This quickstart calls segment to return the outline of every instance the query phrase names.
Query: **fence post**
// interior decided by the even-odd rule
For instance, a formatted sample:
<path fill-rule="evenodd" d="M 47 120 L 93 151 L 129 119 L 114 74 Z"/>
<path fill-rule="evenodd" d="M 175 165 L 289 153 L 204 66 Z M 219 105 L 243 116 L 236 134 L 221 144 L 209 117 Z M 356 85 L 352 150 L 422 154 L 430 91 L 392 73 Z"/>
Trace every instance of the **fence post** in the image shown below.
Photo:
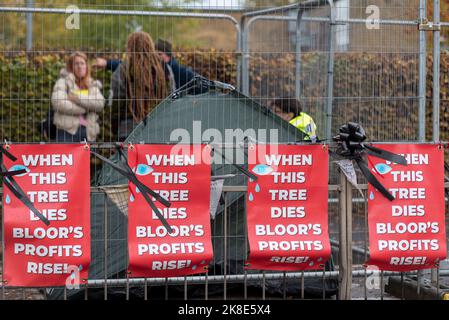
<path fill-rule="evenodd" d="M 433 17 L 433 23 L 437 28 L 434 29 L 433 36 L 434 41 L 433 46 L 433 141 L 436 142 L 440 140 L 440 0 L 434 0 Z M 438 274 L 435 269 L 431 269 L 431 282 L 435 285 L 437 282 Z"/>
<path fill-rule="evenodd" d="M 419 115 L 418 119 L 419 123 L 419 129 L 418 136 L 420 143 L 425 141 L 425 122 L 426 113 L 425 115 L 426 101 L 426 63 L 427 59 L 426 52 L 426 30 L 420 30 L 419 33 Z M 426 18 L 426 0 L 420 0 L 419 17 L 420 21 L 424 21 Z"/>
<path fill-rule="evenodd" d="M 301 25 L 303 14 L 304 11 L 300 8 L 298 11 L 296 26 L 296 30 L 295 51 L 295 98 L 300 99 L 302 93 L 301 90 Z"/>
<path fill-rule="evenodd" d="M 440 79 L 440 0 L 434 0 L 433 17 L 433 23 L 435 28 L 433 30 L 433 141 L 436 142 L 440 140 Z"/>
<path fill-rule="evenodd" d="M 31 13 L 27 13 L 26 16 L 26 51 L 29 52 L 32 50 L 33 44 L 33 14 Z M 27 0 L 27 7 L 29 8 L 33 8 L 34 6 L 34 0 Z"/>
<path fill-rule="evenodd" d="M 250 31 L 249 24 L 247 23 L 241 26 L 241 36 L 242 40 L 241 49 L 242 52 L 241 57 L 241 62 L 240 66 L 241 70 L 241 89 L 243 94 L 249 96 L 249 59 L 250 58 L 248 38 L 248 34 Z"/>
<path fill-rule="evenodd" d="M 339 300 L 351 300 L 352 272 L 352 187 L 343 172 L 340 171 L 340 193 L 339 198 L 340 208 L 339 239 L 339 292 L 338 294 Z"/>
<path fill-rule="evenodd" d="M 329 51 L 328 55 L 327 76 L 327 88 L 326 111 L 326 139 L 331 140 L 332 136 L 332 121 L 333 105 L 332 107 L 333 99 L 333 94 L 334 72 L 334 40 L 336 23 L 335 21 L 336 17 L 335 8 L 333 0 L 327 0 L 330 7 L 329 37 Z"/>

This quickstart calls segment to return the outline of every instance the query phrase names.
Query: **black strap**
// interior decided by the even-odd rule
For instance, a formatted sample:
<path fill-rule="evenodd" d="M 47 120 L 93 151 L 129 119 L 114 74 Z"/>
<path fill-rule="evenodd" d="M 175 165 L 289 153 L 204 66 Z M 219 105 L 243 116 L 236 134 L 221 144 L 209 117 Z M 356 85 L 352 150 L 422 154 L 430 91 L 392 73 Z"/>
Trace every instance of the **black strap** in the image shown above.
<path fill-rule="evenodd" d="M 28 172 L 24 169 L 20 169 L 22 170 L 8 171 L 4 172 L 2 171 L 0 172 L 0 176 L 5 177 L 10 177 L 22 174 Z"/>
<path fill-rule="evenodd" d="M 0 153 L 6 156 L 11 160 L 14 162 L 18 159 L 8 151 L 5 147 L 1 146 L 0 151 Z"/>
<path fill-rule="evenodd" d="M 228 160 L 224 155 L 215 148 L 212 148 L 212 152 L 216 152 L 217 153 L 225 160 L 225 165 L 227 161 L 227 163 L 232 165 L 236 168 L 242 173 L 254 181 L 258 181 L 258 177 L 245 168 Z"/>
<path fill-rule="evenodd" d="M 396 154 L 390 152 L 373 146 L 368 144 L 362 144 L 362 146 L 366 148 L 366 153 L 373 156 L 392 162 L 403 165 L 407 165 L 407 161 L 406 160 L 403 156 Z"/>
<path fill-rule="evenodd" d="M 166 199 L 161 196 L 157 193 L 152 190 L 142 183 L 138 179 L 135 174 L 129 166 L 127 162 L 127 158 L 125 157 L 126 162 L 121 161 L 124 167 L 119 166 L 115 163 L 108 159 L 93 151 L 91 151 L 93 155 L 97 157 L 108 164 L 125 177 L 137 186 L 138 185 L 142 185 L 138 188 L 145 191 L 166 207 L 170 207 L 171 203 Z"/>
<path fill-rule="evenodd" d="M 335 152 L 333 151 L 329 148 L 328 150 L 329 156 L 337 160 L 338 160 L 347 159 L 345 158 L 344 158 L 339 155 Z"/>
<path fill-rule="evenodd" d="M 50 221 L 35 208 L 33 204 L 29 199 L 21 188 L 14 179 L 13 176 L 21 174 L 26 173 L 26 170 L 22 169 L 21 170 L 9 171 L 6 168 L 3 163 L 3 156 L 1 162 L 1 172 L 0 174 L 3 178 L 3 182 L 5 185 L 13 194 L 16 197 L 30 210 L 46 225 L 50 225 Z M 4 155 L 14 162 L 18 159 L 13 155 L 3 146 L 1 146 L 0 151 L 1 155 Z"/>
<path fill-rule="evenodd" d="M 128 163 L 128 159 L 126 155 L 123 152 L 121 148 L 118 148 L 119 157 L 124 159 L 125 161 L 120 162 L 124 165 L 126 171 L 129 176 L 130 180 L 136 185 L 135 181 L 141 184 L 143 189 L 158 201 L 164 205 L 164 206 L 169 207 L 171 206 L 171 203 L 166 199 L 155 192 L 142 183 L 140 181 L 130 167 Z M 111 160 L 104 158 L 108 161 L 110 161 Z"/>
<path fill-rule="evenodd" d="M 122 161 L 120 162 L 125 165 L 125 168 L 120 167 L 115 163 L 110 160 L 91 150 L 92 154 L 104 162 L 108 164 L 115 170 L 126 178 L 136 186 L 140 190 L 142 195 L 153 211 L 169 233 L 172 233 L 172 228 L 160 212 L 151 199 L 148 194 L 155 198 L 161 203 L 167 207 L 171 206 L 170 202 L 149 188 L 141 182 L 140 182 L 127 163 L 126 164 Z M 119 157 L 125 156 L 119 150 Z"/>
<path fill-rule="evenodd" d="M 33 204 L 29 199 L 21 188 L 14 179 L 13 176 L 21 173 L 17 173 L 23 170 L 19 170 L 15 171 L 11 171 L 12 175 L 3 175 L 3 182 L 8 189 L 30 210 L 46 225 L 49 226 L 51 222 L 35 208 Z M 3 163 L 1 166 L 3 173 L 6 173 L 7 171 Z"/>
<path fill-rule="evenodd" d="M 106 163 L 110 165 L 114 169 L 121 174 L 138 187 L 140 191 L 144 191 L 148 193 L 166 207 L 170 207 L 171 203 L 166 199 L 161 196 L 157 193 L 145 185 L 137 178 L 135 174 L 129 166 L 127 162 L 126 163 L 122 161 L 121 162 L 124 166 L 124 168 L 120 166 L 108 159 L 93 151 L 91 151 L 93 155 L 97 157 Z"/>
<path fill-rule="evenodd" d="M 376 177 L 372 174 L 363 158 L 359 157 L 355 159 L 355 160 L 361 171 L 366 178 L 369 183 L 379 191 L 383 195 L 389 200 L 392 201 L 395 199 L 393 195 L 378 181 Z"/>
<path fill-rule="evenodd" d="M 365 130 L 358 123 L 349 122 L 339 128 L 339 134 L 332 138 L 338 145 L 336 152 L 336 154 L 346 159 L 355 160 L 362 173 L 370 184 L 374 186 L 384 196 L 391 201 L 395 199 L 393 195 L 384 187 L 370 171 L 364 158 L 367 154 L 373 156 L 402 165 L 408 165 L 405 157 L 378 148 L 368 144 L 362 143 L 367 139 Z"/>

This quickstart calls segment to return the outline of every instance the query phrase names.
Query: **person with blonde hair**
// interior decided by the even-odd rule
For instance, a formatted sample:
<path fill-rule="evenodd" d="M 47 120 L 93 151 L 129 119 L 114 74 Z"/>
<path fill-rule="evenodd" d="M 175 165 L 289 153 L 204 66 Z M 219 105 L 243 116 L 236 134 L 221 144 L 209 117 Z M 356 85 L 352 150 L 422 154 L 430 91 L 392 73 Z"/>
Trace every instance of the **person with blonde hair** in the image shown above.
<path fill-rule="evenodd" d="M 55 85 L 52 93 L 51 100 L 52 107 L 54 111 L 53 122 L 56 127 L 56 141 L 61 142 L 78 142 L 86 140 L 93 143 L 100 131 L 98 120 L 98 113 L 102 111 L 104 107 L 105 100 L 101 92 L 102 85 L 100 81 L 91 78 L 87 55 L 81 52 L 74 52 L 67 60 L 66 67 L 61 70 L 60 76 Z"/>

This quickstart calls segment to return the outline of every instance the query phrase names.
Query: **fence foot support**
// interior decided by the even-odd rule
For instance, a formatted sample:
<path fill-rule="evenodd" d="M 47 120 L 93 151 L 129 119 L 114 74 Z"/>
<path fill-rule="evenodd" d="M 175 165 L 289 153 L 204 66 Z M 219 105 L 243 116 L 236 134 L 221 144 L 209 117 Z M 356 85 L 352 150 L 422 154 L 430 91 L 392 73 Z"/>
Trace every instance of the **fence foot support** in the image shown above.
<path fill-rule="evenodd" d="M 388 282 L 385 287 L 385 291 L 391 295 L 401 299 L 402 297 L 406 300 L 441 300 L 449 295 L 449 288 L 440 288 L 439 294 L 437 288 L 428 281 L 421 283 L 419 293 L 418 292 L 418 283 L 416 277 L 404 277 L 403 286 L 404 288 L 401 287 L 401 277 L 390 276 Z"/>

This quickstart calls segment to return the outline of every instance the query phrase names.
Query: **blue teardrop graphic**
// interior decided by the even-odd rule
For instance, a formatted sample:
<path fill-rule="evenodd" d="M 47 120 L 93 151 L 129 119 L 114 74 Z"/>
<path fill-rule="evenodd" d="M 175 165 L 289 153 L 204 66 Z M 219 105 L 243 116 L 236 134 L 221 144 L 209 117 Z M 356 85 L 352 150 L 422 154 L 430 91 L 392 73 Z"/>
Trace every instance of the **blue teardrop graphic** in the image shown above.
<path fill-rule="evenodd" d="M 313 266 L 314 264 L 314 262 L 312 260 L 309 264 L 309 266 Z"/>
<path fill-rule="evenodd" d="M 6 204 L 10 204 L 11 203 L 11 199 L 9 195 L 6 195 L 6 196 L 5 200 Z"/>
<path fill-rule="evenodd" d="M 249 196 L 249 201 L 253 201 L 254 199 L 254 197 L 252 193 L 250 193 Z"/>
<path fill-rule="evenodd" d="M 254 181 L 251 177 L 249 180 L 250 182 L 254 182 Z"/>
<path fill-rule="evenodd" d="M 272 167 L 265 164 L 259 164 L 254 167 L 252 171 L 256 174 L 259 175 L 268 175 L 272 173 L 274 171 Z"/>
<path fill-rule="evenodd" d="M 27 175 L 30 171 L 30 169 L 23 165 L 16 165 L 12 166 L 9 170 L 10 171 L 15 171 L 24 170 L 27 172 L 20 174 L 14 176 L 16 177 L 21 177 Z"/>
<path fill-rule="evenodd" d="M 369 197 L 370 200 L 374 200 L 374 194 L 371 190 Z"/>
<path fill-rule="evenodd" d="M 130 202 L 134 202 L 135 199 L 133 195 L 131 193 L 130 198 Z"/>
<path fill-rule="evenodd" d="M 136 174 L 137 175 L 141 176 L 145 176 L 149 174 L 155 170 L 152 167 L 145 164 L 138 164 L 136 168 L 133 170 Z"/>
<path fill-rule="evenodd" d="M 192 268 L 192 270 L 196 270 L 197 268 L 197 266 L 195 264 Z"/>
<path fill-rule="evenodd" d="M 136 189 L 136 193 L 140 193 L 140 190 L 137 186 Z"/>
<path fill-rule="evenodd" d="M 255 188 L 255 192 L 258 192 L 256 193 L 260 192 L 260 188 L 259 184 L 256 184 Z"/>
<path fill-rule="evenodd" d="M 378 173 L 383 175 L 389 173 L 392 169 L 391 167 L 383 163 L 379 163 L 375 165 L 376 170 Z"/>

